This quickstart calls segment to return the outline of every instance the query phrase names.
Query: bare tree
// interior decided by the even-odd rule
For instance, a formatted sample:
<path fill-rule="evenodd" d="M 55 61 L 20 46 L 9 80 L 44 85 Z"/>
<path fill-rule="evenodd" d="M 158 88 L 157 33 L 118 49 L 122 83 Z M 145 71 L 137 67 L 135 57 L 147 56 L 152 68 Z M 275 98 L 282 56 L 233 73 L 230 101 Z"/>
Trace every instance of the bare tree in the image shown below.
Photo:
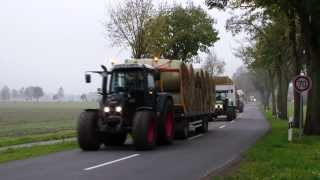
<path fill-rule="evenodd" d="M 64 91 L 63 87 L 60 87 L 57 94 L 58 98 L 59 99 L 63 99 L 64 97 Z"/>
<path fill-rule="evenodd" d="M 211 76 L 215 76 L 220 75 L 224 73 L 224 68 L 226 63 L 223 61 L 218 59 L 218 58 L 214 52 L 213 51 L 209 51 L 205 60 L 205 61 L 203 65 L 203 69 L 205 69 Z"/>
<path fill-rule="evenodd" d="M 131 47 L 132 53 L 133 58 L 141 58 L 146 52 L 145 30 L 145 26 L 146 22 L 150 19 L 153 8 L 152 0 L 126 0 L 124 6 L 119 4 L 116 8 L 110 11 L 110 22 L 106 26 L 109 36 L 114 45 L 122 46 L 120 45 L 127 45 Z"/>
<path fill-rule="evenodd" d="M 7 101 L 10 100 L 10 88 L 9 90 L 8 86 L 4 86 L 1 90 L 0 96 L 1 94 L 1 100 Z"/>
<path fill-rule="evenodd" d="M 40 87 L 33 87 L 33 96 L 38 102 L 40 97 L 41 98 L 43 95 L 44 97 L 44 93 L 42 88 Z"/>

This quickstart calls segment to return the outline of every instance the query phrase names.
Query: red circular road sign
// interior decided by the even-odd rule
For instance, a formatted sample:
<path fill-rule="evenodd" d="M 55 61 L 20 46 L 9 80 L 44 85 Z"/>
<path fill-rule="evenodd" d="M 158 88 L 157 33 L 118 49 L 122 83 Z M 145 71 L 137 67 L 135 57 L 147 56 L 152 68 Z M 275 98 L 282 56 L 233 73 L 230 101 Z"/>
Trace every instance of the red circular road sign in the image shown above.
<path fill-rule="evenodd" d="M 297 76 L 293 79 L 293 85 L 296 91 L 301 93 L 305 91 L 309 91 L 311 89 L 312 83 L 311 78 L 307 76 L 299 75 Z"/>

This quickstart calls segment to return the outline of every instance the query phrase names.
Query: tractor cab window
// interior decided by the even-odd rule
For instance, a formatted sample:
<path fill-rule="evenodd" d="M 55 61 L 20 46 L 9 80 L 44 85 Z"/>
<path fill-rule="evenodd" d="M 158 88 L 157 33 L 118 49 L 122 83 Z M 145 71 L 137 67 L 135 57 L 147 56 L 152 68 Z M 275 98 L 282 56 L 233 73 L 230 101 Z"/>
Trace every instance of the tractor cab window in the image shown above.
<path fill-rule="evenodd" d="M 155 88 L 155 84 L 154 77 L 151 73 L 148 73 L 148 88 L 150 89 L 154 89 Z"/>
<path fill-rule="evenodd" d="M 227 91 L 216 91 L 216 100 L 219 101 L 224 101 L 227 97 Z"/>
<path fill-rule="evenodd" d="M 144 88 L 144 75 L 143 71 L 137 70 L 131 70 L 129 71 L 114 71 L 112 74 L 110 85 L 110 91 L 111 93 L 124 91 L 128 91 L 143 90 Z"/>

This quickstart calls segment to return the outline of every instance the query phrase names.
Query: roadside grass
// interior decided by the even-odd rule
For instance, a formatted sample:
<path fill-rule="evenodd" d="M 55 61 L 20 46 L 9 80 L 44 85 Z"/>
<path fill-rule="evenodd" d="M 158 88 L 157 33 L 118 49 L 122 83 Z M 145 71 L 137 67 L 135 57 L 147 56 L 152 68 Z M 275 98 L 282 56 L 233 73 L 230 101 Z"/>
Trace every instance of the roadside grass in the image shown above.
<path fill-rule="evenodd" d="M 77 144 L 76 142 L 64 142 L 62 143 L 55 144 L 49 145 L 36 145 L 31 147 L 27 147 L 14 149 L 8 149 L 4 151 L 0 151 L 0 163 L 5 163 L 9 161 L 25 159 L 40 156 L 46 155 L 52 153 L 73 149 L 79 146 Z"/>
<path fill-rule="evenodd" d="M 271 131 L 255 145 L 246 152 L 244 156 L 244 160 L 239 164 L 239 168 L 225 176 L 220 177 L 216 177 L 213 179 L 291 179 L 320 179 L 320 136 L 304 136 L 302 140 L 296 138 L 293 142 L 289 143 L 287 139 L 287 131 L 288 127 L 287 122 L 274 118 L 270 112 L 266 112 L 266 116 L 272 127 Z"/>
<path fill-rule="evenodd" d="M 0 147 L 10 146 L 15 145 L 31 143 L 36 142 L 47 141 L 63 139 L 71 138 L 76 136 L 76 134 L 75 130 L 62 130 L 64 131 L 59 131 L 55 133 L 38 134 L 34 135 L 29 135 L 18 137 L 2 137 L 0 140 Z"/>
<path fill-rule="evenodd" d="M 82 102 L 0 102 L 0 147 L 35 142 L 53 140 L 74 137 L 75 133 L 76 121 L 82 109 L 90 108 L 94 108 L 98 105 L 93 102 L 84 103 Z"/>

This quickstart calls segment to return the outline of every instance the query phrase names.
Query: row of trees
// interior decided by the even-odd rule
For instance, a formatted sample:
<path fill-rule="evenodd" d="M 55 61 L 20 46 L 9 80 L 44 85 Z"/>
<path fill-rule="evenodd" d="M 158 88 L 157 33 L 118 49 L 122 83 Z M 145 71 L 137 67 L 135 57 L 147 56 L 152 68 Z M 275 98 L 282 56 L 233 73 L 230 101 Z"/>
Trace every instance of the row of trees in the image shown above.
<path fill-rule="evenodd" d="M 30 86 L 25 88 L 23 87 L 18 90 L 16 89 L 11 89 L 7 86 L 4 86 L 0 91 L 0 100 L 7 101 L 12 100 L 10 99 L 16 100 L 23 99 L 28 101 L 37 100 L 37 101 L 45 95 L 43 88 L 38 86 Z M 60 87 L 57 93 L 53 96 L 53 100 L 55 100 L 62 99 L 64 96 L 64 91 L 62 87 Z"/>
<path fill-rule="evenodd" d="M 38 86 L 32 86 L 25 88 L 24 87 L 18 90 L 14 89 L 10 90 L 11 89 L 7 86 L 4 86 L 1 90 L 0 95 L 1 93 L 1 100 L 8 101 L 12 98 L 13 99 L 22 99 L 31 100 L 33 99 L 40 100 L 38 99 L 44 96 L 44 92 L 42 88 Z"/>
<path fill-rule="evenodd" d="M 316 134 L 320 135 L 320 111 L 318 111 L 320 103 L 320 22 L 318 19 L 320 16 L 320 1 L 312 0 L 233 0 L 207 0 L 207 5 L 212 8 L 224 9 L 228 8 L 245 10 L 244 14 L 230 18 L 227 23 L 226 28 L 235 34 L 244 31 L 251 35 L 249 45 L 240 49 L 237 55 L 243 59 L 258 80 L 265 107 L 269 107 L 269 100 L 271 99 L 272 109 L 273 113 L 278 115 L 283 119 L 288 119 L 287 108 L 287 102 L 288 89 L 291 79 L 302 72 L 310 75 L 313 82 L 312 90 L 308 94 L 306 127 L 304 129 L 305 134 Z M 299 93 L 294 93 L 294 114 L 295 126 L 299 126 Z"/>
<path fill-rule="evenodd" d="M 190 62 L 194 56 L 198 55 L 199 52 L 208 52 L 209 48 L 213 46 L 218 39 L 218 33 L 214 27 L 215 20 L 207 14 L 205 10 L 192 4 L 190 4 L 185 7 L 178 5 L 162 5 L 158 8 L 154 7 L 152 0 L 126 0 L 124 5 L 118 5 L 117 7 L 110 11 L 110 20 L 106 25 L 106 29 L 113 44 L 121 46 L 127 46 L 131 49 L 133 58 L 152 58 L 156 57 L 160 58 L 179 59 L 186 62 Z"/>

